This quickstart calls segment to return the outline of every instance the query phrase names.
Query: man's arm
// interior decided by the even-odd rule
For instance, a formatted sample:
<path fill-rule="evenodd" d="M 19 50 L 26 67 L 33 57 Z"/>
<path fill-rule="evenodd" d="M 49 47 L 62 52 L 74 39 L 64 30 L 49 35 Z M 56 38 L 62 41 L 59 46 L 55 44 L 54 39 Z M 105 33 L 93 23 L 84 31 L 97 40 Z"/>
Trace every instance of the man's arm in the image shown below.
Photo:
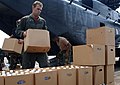
<path fill-rule="evenodd" d="M 44 23 L 42 30 L 43 29 L 47 30 L 47 27 L 45 19 L 44 21 L 43 19 Z"/>
<path fill-rule="evenodd" d="M 15 31 L 16 36 L 22 39 L 24 38 L 24 34 L 23 36 L 25 30 L 26 22 L 26 18 L 25 17 L 21 19 L 20 18 L 19 24 L 18 22 L 17 27 Z"/>

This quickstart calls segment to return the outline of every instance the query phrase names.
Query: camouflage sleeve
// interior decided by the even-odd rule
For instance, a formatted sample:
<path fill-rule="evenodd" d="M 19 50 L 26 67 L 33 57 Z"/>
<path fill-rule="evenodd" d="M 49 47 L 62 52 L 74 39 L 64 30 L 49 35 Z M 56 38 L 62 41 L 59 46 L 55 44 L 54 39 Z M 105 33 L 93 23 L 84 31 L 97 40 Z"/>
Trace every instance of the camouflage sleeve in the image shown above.
<path fill-rule="evenodd" d="M 23 35 L 24 30 L 25 32 L 25 28 L 26 22 L 24 18 L 23 18 L 18 21 L 20 22 L 17 22 L 17 27 L 15 31 L 16 36 L 22 39 L 24 38 Z"/>

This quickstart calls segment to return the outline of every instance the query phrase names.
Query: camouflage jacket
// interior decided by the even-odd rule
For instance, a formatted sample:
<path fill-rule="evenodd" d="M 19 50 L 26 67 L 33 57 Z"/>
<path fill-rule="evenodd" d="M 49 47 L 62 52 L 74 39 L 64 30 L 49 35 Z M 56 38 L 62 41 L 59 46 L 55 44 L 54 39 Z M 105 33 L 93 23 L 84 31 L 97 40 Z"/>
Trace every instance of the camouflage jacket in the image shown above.
<path fill-rule="evenodd" d="M 32 15 L 32 14 L 25 16 L 20 19 L 18 23 L 17 21 L 17 27 L 15 31 L 16 36 L 22 39 L 25 38 L 23 36 L 23 32 L 30 28 L 31 29 L 43 29 L 47 30 L 46 21 L 42 18 L 39 16 L 38 20 L 36 22 L 35 20 Z"/>

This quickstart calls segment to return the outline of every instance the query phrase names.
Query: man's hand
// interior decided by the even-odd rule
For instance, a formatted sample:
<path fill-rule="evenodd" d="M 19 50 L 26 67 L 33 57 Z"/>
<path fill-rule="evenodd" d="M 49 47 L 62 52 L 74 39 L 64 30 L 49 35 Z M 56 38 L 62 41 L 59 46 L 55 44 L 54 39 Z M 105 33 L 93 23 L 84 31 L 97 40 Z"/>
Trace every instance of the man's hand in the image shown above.
<path fill-rule="evenodd" d="M 18 43 L 21 44 L 25 43 L 24 42 L 24 40 L 22 39 L 18 39 Z"/>
<path fill-rule="evenodd" d="M 27 34 L 26 30 L 24 33 L 23 31 L 23 37 L 25 38 Z"/>

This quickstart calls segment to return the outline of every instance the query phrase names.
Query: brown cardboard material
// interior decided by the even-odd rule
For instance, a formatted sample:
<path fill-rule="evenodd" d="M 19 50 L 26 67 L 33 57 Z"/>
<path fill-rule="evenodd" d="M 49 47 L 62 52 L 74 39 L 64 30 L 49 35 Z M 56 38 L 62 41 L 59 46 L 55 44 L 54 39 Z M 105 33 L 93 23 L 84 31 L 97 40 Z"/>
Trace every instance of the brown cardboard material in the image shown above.
<path fill-rule="evenodd" d="M 21 54 L 22 50 L 23 44 L 19 44 L 18 41 L 18 39 L 14 38 L 5 38 L 2 48 L 2 50 L 4 50 L 11 53 L 12 52 L 18 53 Z"/>
<path fill-rule="evenodd" d="M 109 45 L 105 46 L 105 52 L 106 50 L 105 55 L 105 56 L 106 60 L 105 58 L 106 65 L 110 65 L 115 64 L 115 46 L 107 46 Z"/>
<path fill-rule="evenodd" d="M 97 66 L 93 67 L 93 85 L 100 85 L 104 84 L 104 66 Z"/>
<path fill-rule="evenodd" d="M 0 77 L 0 85 L 5 85 L 4 82 L 4 77 Z"/>
<path fill-rule="evenodd" d="M 86 38 L 87 44 L 95 44 L 108 45 L 114 45 L 115 47 L 115 30 L 113 28 L 103 27 L 99 27 L 101 28 L 92 29 L 88 29 L 86 33 Z"/>
<path fill-rule="evenodd" d="M 50 39 L 49 32 L 47 30 L 33 29 L 28 29 L 27 31 L 27 35 L 25 39 L 24 37 L 24 51 L 33 53 L 36 52 L 48 52 L 50 48 Z"/>
<path fill-rule="evenodd" d="M 108 65 L 106 66 L 105 67 L 105 84 L 109 84 L 113 82 L 114 82 L 114 65 Z"/>
<path fill-rule="evenodd" d="M 62 68 L 64 69 L 59 69 L 58 72 L 58 85 L 76 85 L 76 69 L 66 69 Z"/>
<path fill-rule="evenodd" d="M 110 82 L 112 83 L 106 84 L 107 85 L 115 85 L 115 82 Z"/>
<path fill-rule="evenodd" d="M 9 76 L 5 77 L 5 85 L 34 85 L 34 75 L 33 74 L 29 74 L 27 75 L 22 75 L 16 76 L 18 75 L 14 76 Z"/>
<path fill-rule="evenodd" d="M 85 67 L 77 69 L 77 85 L 93 85 L 93 78 L 92 71 L 92 67 Z"/>
<path fill-rule="evenodd" d="M 88 66 L 86 65 L 90 66 L 101 65 L 105 65 L 105 46 L 103 45 L 99 45 L 95 44 L 97 45 L 93 44 L 94 45 L 90 44 L 92 45 L 84 45 L 74 46 L 73 49 L 73 64 L 76 65 L 84 65 Z"/>
<path fill-rule="evenodd" d="M 53 70 L 55 71 L 47 71 L 46 69 L 46 72 L 43 72 L 35 74 L 35 85 L 57 85 L 57 71 Z"/>

